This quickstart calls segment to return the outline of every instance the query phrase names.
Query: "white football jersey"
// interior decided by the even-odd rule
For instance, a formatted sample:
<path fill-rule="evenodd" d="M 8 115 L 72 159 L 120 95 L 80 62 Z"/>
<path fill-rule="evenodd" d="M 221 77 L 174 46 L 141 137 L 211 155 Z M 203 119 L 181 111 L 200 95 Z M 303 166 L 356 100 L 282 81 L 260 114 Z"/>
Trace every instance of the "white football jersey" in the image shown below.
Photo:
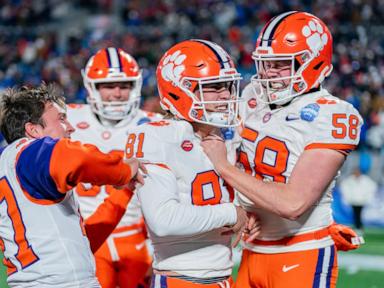
<path fill-rule="evenodd" d="M 321 148 L 337 150 L 344 154 L 348 154 L 351 150 L 355 149 L 359 141 L 360 131 L 363 121 L 357 110 L 350 104 L 331 95 L 324 89 L 317 92 L 306 94 L 293 99 L 291 103 L 285 107 L 271 110 L 269 105 L 259 101 L 250 84 L 244 90 L 242 96 L 245 100 L 242 112 L 245 122 L 242 134 L 243 141 L 241 147 L 240 161 L 245 171 L 264 181 L 271 181 L 287 183 L 292 171 L 300 156 L 306 149 L 317 149 Z M 266 240 L 274 240 L 293 235 L 321 229 L 333 223 L 331 206 L 332 198 L 332 190 L 336 181 L 332 181 L 320 200 L 310 209 L 295 221 L 286 219 L 256 207 L 245 197 L 238 193 L 240 202 L 247 210 L 255 212 L 261 219 L 261 234 L 257 239 Z M 287 247 L 277 246 L 245 245 L 249 249 L 264 253 L 276 253 L 325 247 L 333 243 L 329 236 L 321 240 L 308 241 Z"/>
<path fill-rule="evenodd" d="M 101 124 L 92 111 L 89 105 L 85 104 L 68 104 L 67 116 L 70 123 L 75 127 L 76 131 L 71 135 L 71 139 L 80 141 L 83 143 L 88 143 L 97 146 L 102 152 L 107 153 L 114 151 L 123 155 L 124 149 L 129 131 L 134 127 L 150 121 L 162 119 L 159 114 L 138 110 L 137 114 L 131 119 L 130 117 L 129 122 L 124 120 L 112 127 L 107 127 Z M 75 190 L 80 202 L 80 210 L 83 217 L 88 218 L 104 200 L 108 195 L 108 186 L 94 187 L 87 183 L 83 183 L 81 187 L 77 186 Z M 139 223 L 141 218 L 141 213 L 136 196 L 134 195 L 128 205 L 126 212 L 116 228 L 133 225 Z"/>
<path fill-rule="evenodd" d="M 233 264 L 231 246 L 231 235 L 223 236 L 221 227 L 235 224 L 237 218 L 235 206 L 231 203 L 233 196 L 232 189 L 228 188 L 215 171 L 213 165 L 203 151 L 200 145 L 201 140 L 194 132 L 191 124 L 187 121 L 167 120 L 150 123 L 138 126 L 129 136 L 125 154 L 129 157 L 136 157 L 150 164 L 146 165 L 149 172 L 145 179 L 145 183 L 137 192 L 154 250 L 154 257 L 153 268 L 158 270 L 173 271 L 186 276 L 201 278 L 227 276 L 231 274 Z M 235 163 L 236 147 L 240 144 L 240 139 L 227 140 L 228 158 L 231 162 Z"/>
<path fill-rule="evenodd" d="M 39 189 L 35 182 L 25 182 L 34 178 L 46 179 L 50 170 L 41 169 L 45 164 L 36 167 L 33 159 L 23 159 L 23 164 L 31 167 L 23 170 L 23 175 L 37 174 L 32 177 L 23 180 L 16 164 L 21 157 L 23 149 L 32 142 L 22 139 L 11 144 L 4 150 L 0 157 L 0 245 L 4 254 L 4 262 L 7 266 L 8 284 L 12 287 L 66 287 L 71 288 L 100 287 L 95 276 L 95 269 L 94 258 L 90 248 L 88 239 L 82 229 L 81 219 L 77 202 L 72 191 L 67 192 L 62 199 L 53 201 L 43 200 L 37 200 L 24 191 L 26 183 L 35 189 Z M 49 163 L 51 154 L 47 153 L 39 158 Z M 47 188 L 53 183 L 46 183 Z"/>

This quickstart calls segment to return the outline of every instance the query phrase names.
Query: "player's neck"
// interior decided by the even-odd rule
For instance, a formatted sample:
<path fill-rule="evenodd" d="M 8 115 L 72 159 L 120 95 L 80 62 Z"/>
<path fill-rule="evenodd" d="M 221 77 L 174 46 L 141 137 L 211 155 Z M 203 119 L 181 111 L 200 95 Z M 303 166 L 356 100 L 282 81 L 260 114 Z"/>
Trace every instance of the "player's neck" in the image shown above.
<path fill-rule="evenodd" d="M 112 120 L 104 118 L 98 115 L 96 115 L 96 117 L 101 124 L 106 127 L 113 127 L 117 125 L 121 120 Z"/>
<path fill-rule="evenodd" d="M 211 125 L 199 123 L 194 122 L 190 124 L 192 124 L 194 131 L 199 137 L 203 138 L 210 134 L 215 134 L 220 135 L 220 129 L 217 127 Z"/>

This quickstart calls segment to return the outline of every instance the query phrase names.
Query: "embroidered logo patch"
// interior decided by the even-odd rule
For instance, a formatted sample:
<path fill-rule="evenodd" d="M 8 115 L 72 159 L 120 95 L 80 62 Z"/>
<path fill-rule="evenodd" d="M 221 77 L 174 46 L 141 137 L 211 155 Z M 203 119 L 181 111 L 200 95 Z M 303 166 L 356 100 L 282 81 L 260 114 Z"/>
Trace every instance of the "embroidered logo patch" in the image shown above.
<path fill-rule="evenodd" d="M 311 122 L 318 116 L 320 108 L 319 104 L 315 103 L 313 103 L 305 106 L 305 107 L 301 109 L 300 114 L 300 118 L 305 121 L 310 122 Z"/>
<path fill-rule="evenodd" d="M 263 118 L 263 123 L 264 123 L 268 122 L 271 118 L 271 115 L 273 115 L 269 112 L 265 114 Z"/>
<path fill-rule="evenodd" d="M 182 142 L 181 147 L 184 151 L 188 152 L 192 150 L 193 148 L 193 143 L 191 141 L 187 140 L 186 140 Z"/>
<path fill-rule="evenodd" d="M 257 102 L 255 98 L 251 98 L 251 99 L 247 101 L 249 102 L 247 102 L 249 107 L 252 109 L 253 109 L 257 106 Z"/>

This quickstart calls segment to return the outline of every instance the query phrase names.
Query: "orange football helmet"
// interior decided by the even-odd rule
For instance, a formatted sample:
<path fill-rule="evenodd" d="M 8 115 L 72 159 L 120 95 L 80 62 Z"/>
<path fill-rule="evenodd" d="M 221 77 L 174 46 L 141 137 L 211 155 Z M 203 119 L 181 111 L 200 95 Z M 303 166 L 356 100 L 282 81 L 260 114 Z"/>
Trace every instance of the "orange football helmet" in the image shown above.
<path fill-rule="evenodd" d="M 99 50 L 95 55 L 90 58 L 82 72 L 84 84 L 88 92 L 87 102 L 91 105 L 92 111 L 97 114 L 106 119 L 113 120 L 120 120 L 134 117 L 139 107 L 141 94 L 142 80 L 142 75 L 138 65 L 134 58 L 120 48 L 109 47 L 109 48 Z M 97 88 L 97 83 L 107 83 L 110 82 L 132 82 L 133 86 L 127 101 L 102 101 L 101 97 Z"/>
<path fill-rule="evenodd" d="M 322 81 L 332 72 L 332 36 L 328 28 L 320 19 L 313 15 L 305 12 L 290 11 L 279 15 L 271 19 L 263 28 L 258 38 L 252 57 L 255 61 L 257 73 L 252 78 L 252 83 L 261 88 L 264 97 L 268 97 L 267 103 L 284 104 L 290 101 L 292 98 L 307 92 L 314 88 L 318 88 Z M 270 77 L 266 76 L 267 67 L 273 61 L 284 61 L 290 64 L 290 75 L 282 77 Z M 255 88 L 255 92 L 261 90 Z"/>
<path fill-rule="evenodd" d="M 231 58 L 225 50 L 215 43 L 205 40 L 193 39 L 178 43 L 169 49 L 162 57 L 157 68 L 156 74 L 160 99 L 160 103 L 163 109 L 169 111 L 177 117 L 192 122 L 197 122 L 220 127 L 231 127 L 239 125 L 238 113 L 239 93 L 239 87 L 241 76 L 237 71 Z M 203 89 L 205 85 L 217 83 L 225 85 L 230 92 L 230 98 L 225 100 L 215 101 L 207 101 L 204 97 Z M 221 105 L 226 108 L 219 111 L 210 111 L 205 108 L 207 104 Z M 198 89 L 200 93 L 200 98 L 194 94 Z"/>

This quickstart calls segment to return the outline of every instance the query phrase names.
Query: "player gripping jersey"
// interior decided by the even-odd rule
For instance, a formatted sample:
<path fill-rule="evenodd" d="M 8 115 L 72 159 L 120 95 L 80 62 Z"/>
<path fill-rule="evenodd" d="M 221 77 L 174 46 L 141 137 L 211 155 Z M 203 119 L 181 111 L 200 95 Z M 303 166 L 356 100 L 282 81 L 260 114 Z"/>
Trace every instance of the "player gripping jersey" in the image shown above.
<path fill-rule="evenodd" d="M 94 261 L 91 249 L 96 249 L 107 237 L 119 221 L 132 194 L 121 191 L 112 194 L 96 211 L 97 219 L 92 215 L 89 222 L 84 225 L 72 189 L 78 182 L 89 182 L 95 185 L 108 184 L 120 186 L 126 184 L 136 172 L 139 162 L 135 159 L 123 164 L 122 157 L 101 153 L 94 145 L 83 145 L 79 142 L 73 142 L 68 139 L 74 130 L 66 119 L 64 97 L 51 87 L 44 84 L 35 88 L 23 87 L 19 89 L 9 89 L 4 93 L 0 106 L 0 129 L 10 145 L 0 151 L 0 246 L 4 255 L 4 263 L 7 269 L 9 287 L 100 287 L 95 275 Z M 137 173 L 137 179 L 142 183 L 142 177 Z"/>
<path fill-rule="evenodd" d="M 126 157 L 138 157 L 147 163 L 148 175 L 144 186 L 140 187 L 137 192 L 154 250 L 152 288 L 167 287 L 171 288 L 186 287 L 228 287 L 232 281 L 230 277 L 233 268 L 231 245 L 231 237 L 228 233 L 222 234 L 230 226 L 239 227 L 244 216 L 243 211 L 232 204 L 232 190 L 219 176 L 199 145 L 203 137 L 214 134 L 221 134 L 219 127 L 231 127 L 239 124 L 237 115 L 238 99 L 238 87 L 240 78 L 228 54 L 218 44 L 201 40 L 188 40 L 177 44 L 168 50 L 160 61 L 157 70 L 158 87 L 163 108 L 173 114 L 174 118 L 146 124 L 139 126 L 129 134 L 126 149 Z M 227 130 L 228 160 L 234 163 L 236 158 L 235 151 L 238 143 L 231 130 Z"/>
<path fill-rule="evenodd" d="M 356 148 L 359 141 L 362 119 L 358 112 L 349 104 L 329 94 L 320 84 L 332 72 L 332 37 L 326 25 L 319 18 L 307 13 L 292 11 L 277 15 L 265 25 L 259 36 L 253 56 L 258 73 L 252 78 L 252 83 L 245 88 L 242 95 L 244 99 L 242 141 L 239 161 L 245 173 L 225 161 L 225 147 L 216 141 L 204 142 L 203 146 L 221 176 L 239 192 L 239 201 L 249 211 L 257 213 L 261 222 L 261 234 L 251 243 L 243 243 L 244 249 L 236 286 L 240 288 L 249 287 L 335 287 L 337 278 L 337 256 L 330 228 L 333 221 L 331 208 L 332 192 L 338 172 L 349 152 Z M 223 151 L 219 156 L 218 149 Z"/>

